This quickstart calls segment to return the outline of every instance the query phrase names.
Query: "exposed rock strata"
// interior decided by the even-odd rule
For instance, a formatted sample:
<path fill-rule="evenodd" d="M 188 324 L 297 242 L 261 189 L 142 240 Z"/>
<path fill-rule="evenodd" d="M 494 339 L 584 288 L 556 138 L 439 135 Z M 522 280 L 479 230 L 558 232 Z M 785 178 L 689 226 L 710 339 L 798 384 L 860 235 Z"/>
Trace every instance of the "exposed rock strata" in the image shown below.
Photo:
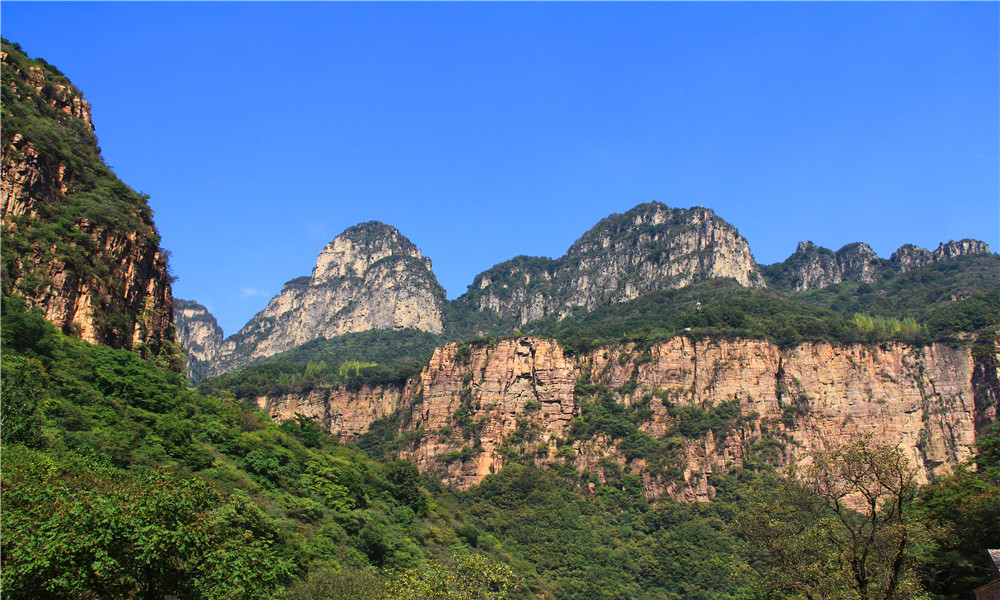
<path fill-rule="evenodd" d="M 808 343 L 784 350 L 765 340 L 699 341 L 679 336 L 645 351 L 630 344 L 607 346 L 577 357 L 567 357 L 555 341 L 530 338 L 511 339 L 469 349 L 453 343 L 437 349 L 426 369 L 402 391 L 364 390 L 356 395 L 340 390 L 257 400 L 273 415 L 284 419 L 298 412 L 320 418 L 333 431 L 353 440 L 367 429 L 370 419 L 392 413 L 395 394 L 404 412 L 401 429 L 417 440 L 400 454 L 448 484 L 464 488 L 501 469 L 514 454 L 543 465 L 566 463 L 603 481 L 607 458 L 642 476 L 648 497 L 667 495 L 684 500 L 709 500 L 715 493 L 708 476 L 743 464 L 749 458 L 787 465 L 803 460 L 807 454 L 867 434 L 879 442 L 898 445 L 914 465 L 921 483 L 950 472 L 958 463 L 970 457 L 977 430 L 996 420 L 996 402 L 999 391 L 996 342 L 987 351 L 937 344 L 917 349 L 899 344 L 834 346 L 827 343 Z M 650 467 L 643 457 L 628 457 L 619 441 L 601 435 L 579 440 L 569 434 L 585 396 L 573 390 L 578 381 L 612 388 L 616 402 L 628 406 L 644 403 L 645 415 L 639 428 L 655 437 L 674 435 L 677 446 L 670 474 Z M 735 400 L 740 415 L 729 432 L 685 438 L 677 433 L 678 416 L 672 416 L 668 406 L 718 406 Z"/>
<path fill-rule="evenodd" d="M 173 355 L 176 351 L 167 258 L 159 246 L 159 238 L 146 200 L 117 180 L 101 159 L 93 132 L 90 107 L 80 92 L 54 69 L 36 64 L 19 51 L 5 45 L 2 62 L 5 93 L 0 195 L 4 248 L 3 293 L 21 296 L 66 333 L 94 343 L 135 350 L 145 355 Z"/>
<path fill-rule="evenodd" d="M 420 250 L 394 228 L 376 221 L 351 227 L 320 251 L 312 276 L 288 281 L 280 293 L 238 333 L 224 341 L 210 364 L 208 375 L 216 375 L 259 358 L 273 355 L 317 338 L 325 338 L 374 329 L 398 329 L 411 328 L 434 333 L 441 333 L 445 294 L 432 273 L 430 259 L 422 256 Z"/>
<path fill-rule="evenodd" d="M 557 260 L 522 256 L 498 265 L 477 276 L 467 293 L 456 301 L 480 311 L 489 311 L 517 326 L 545 317 L 566 318 L 578 306 L 590 312 L 599 306 L 628 301 L 654 290 L 678 288 L 706 278 L 732 278 L 744 286 L 763 287 L 764 283 L 744 238 L 730 225 L 705 208 L 675 209 L 659 203 L 642 204 L 622 215 L 613 215 L 601 221 L 571 246 L 566 255 Z"/>

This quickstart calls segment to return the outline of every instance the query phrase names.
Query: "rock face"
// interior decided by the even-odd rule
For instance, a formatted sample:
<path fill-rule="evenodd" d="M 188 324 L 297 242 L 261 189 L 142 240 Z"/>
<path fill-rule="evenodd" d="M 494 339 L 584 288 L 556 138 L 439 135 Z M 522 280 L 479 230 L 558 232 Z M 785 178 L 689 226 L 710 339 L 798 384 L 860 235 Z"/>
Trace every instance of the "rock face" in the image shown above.
<path fill-rule="evenodd" d="M 934 252 L 909 244 L 900 247 L 888 260 L 879 258 L 867 244 L 856 242 L 845 246 L 836 252 L 815 245 L 809 241 L 800 242 L 795 252 L 782 263 L 767 266 L 763 270 L 765 277 L 772 283 L 800 291 L 822 288 L 846 281 L 872 283 L 900 272 L 905 272 L 941 261 L 949 260 L 963 256 L 986 255 L 991 253 L 989 245 L 978 240 L 965 239 L 941 244 Z"/>
<path fill-rule="evenodd" d="M 66 333 L 94 343 L 135 350 L 144 355 L 176 357 L 176 341 L 172 326 L 171 279 L 147 200 L 123 184 L 102 161 L 93 132 L 90 107 L 78 89 L 48 63 L 30 60 L 19 48 L 5 43 L 1 54 L 4 92 L 0 200 L 3 223 L 3 293 L 22 297 Z"/>
<path fill-rule="evenodd" d="M 933 252 L 908 244 L 901 247 L 891 255 L 890 261 L 900 272 L 905 272 L 935 263 L 965 256 L 987 255 L 991 254 L 990 246 L 984 242 L 970 239 L 964 239 L 957 241 L 952 240 L 946 243 L 941 243 Z"/>
<path fill-rule="evenodd" d="M 337 436 L 346 444 L 355 441 L 368 430 L 372 422 L 395 412 L 403 403 L 404 387 L 363 386 L 360 390 L 352 391 L 345 388 L 320 388 L 300 393 L 290 393 L 274 397 L 262 396 L 255 399 L 259 407 L 277 421 L 295 418 L 297 413 L 315 419 L 324 429 Z"/>
<path fill-rule="evenodd" d="M 867 244 L 856 242 L 845 246 L 836 252 L 815 245 L 810 241 L 799 242 L 795 253 L 780 265 L 780 277 L 785 285 L 799 291 L 821 288 L 846 281 L 854 281 L 870 283 L 882 278 L 889 270 L 885 260 L 880 259 Z M 778 270 L 772 266 L 765 270 L 768 275 Z"/>
<path fill-rule="evenodd" d="M 224 339 L 223 332 L 216 319 L 204 306 L 195 302 L 173 298 L 174 322 L 185 358 L 185 364 L 189 379 L 193 383 L 200 381 L 207 371 L 208 365 L 218 354 Z"/>
<path fill-rule="evenodd" d="M 309 394 L 257 399 L 274 417 L 287 418 L 298 412 L 318 417 L 332 431 L 353 440 L 367 429 L 366 420 L 390 414 L 397 406 L 403 410 L 400 429 L 411 440 L 400 455 L 448 484 L 465 489 L 514 460 L 572 469 L 603 481 L 611 464 L 641 476 L 649 498 L 667 495 L 686 501 L 711 499 L 715 493 L 708 476 L 753 461 L 765 460 L 782 466 L 802 461 L 807 454 L 868 434 L 876 441 L 899 446 L 914 465 L 922 482 L 948 473 L 971 454 L 978 430 L 997 420 L 996 402 L 1000 392 L 997 363 L 999 347 L 994 339 L 973 352 L 970 348 L 936 344 L 924 347 L 809 344 L 783 349 L 763 340 L 698 340 L 680 336 L 647 349 L 628 344 L 603 347 L 571 358 L 552 340 L 518 337 L 475 348 L 452 343 L 438 349 L 419 378 L 392 392 L 380 389 L 314 391 Z M 640 431 L 668 442 L 669 456 L 656 458 L 636 450 L 635 439 L 599 432 L 582 435 L 574 423 L 602 395 L 634 416 Z M 696 419 L 715 414 L 724 426 L 698 428 Z"/>
<path fill-rule="evenodd" d="M 432 273 L 430 258 L 422 257 L 420 250 L 393 227 L 373 221 L 352 227 L 336 238 L 320 252 L 312 275 L 288 281 L 282 291 L 238 333 L 224 341 L 210 364 L 207 375 L 216 375 L 259 358 L 273 355 L 317 338 L 324 338 L 373 329 L 398 329 L 411 328 L 434 333 L 441 333 L 445 293 Z"/>
<path fill-rule="evenodd" d="M 745 239 L 733 227 L 705 208 L 675 209 L 659 203 L 647 203 L 620 215 L 613 215 L 601 221 L 571 246 L 566 255 L 557 260 L 522 256 L 498 265 L 477 276 L 467 293 L 455 303 L 496 314 L 503 320 L 518 326 L 540 318 L 552 316 L 561 319 L 571 314 L 575 306 L 591 311 L 599 306 L 631 300 L 651 291 L 682 287 L 699 280 L 717 277 L 731 278 L 745 286 L 763 288 L 764 284 Z"/>

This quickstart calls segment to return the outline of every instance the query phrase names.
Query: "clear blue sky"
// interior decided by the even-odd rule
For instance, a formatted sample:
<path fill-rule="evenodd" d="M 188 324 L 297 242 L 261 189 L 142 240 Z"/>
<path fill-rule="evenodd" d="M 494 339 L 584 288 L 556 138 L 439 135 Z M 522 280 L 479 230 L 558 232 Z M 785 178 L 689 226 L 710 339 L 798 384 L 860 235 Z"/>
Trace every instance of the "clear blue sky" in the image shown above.
<path fill-rule="evenodd" d="M 148 194 L 176 277 L 175 296 L 208 304 L 227 334 L 234 333 L 293 277 L 310 274 L 318 250 L 348 226 L 375 218 L 397 227 L 433 260 L 435 273 L 451 298 L 463 294 L 477 273 L 518 254 L 558 257 L 599 219 L 654 199 L 675 207 L 706 206 L 740 229 L 762 265 L 785 259 L 802 239 L 835 249 L 854 241 L 866 241 L 884 258 L 905 242 L 932 248 L 949 239 L 979 238 L 1000 250 L 1000 3 L 142 3 L 26 3 L 3 1 L 2 34 L 65 72 L 90 100 L 103 155 L 127 184 Z"/>

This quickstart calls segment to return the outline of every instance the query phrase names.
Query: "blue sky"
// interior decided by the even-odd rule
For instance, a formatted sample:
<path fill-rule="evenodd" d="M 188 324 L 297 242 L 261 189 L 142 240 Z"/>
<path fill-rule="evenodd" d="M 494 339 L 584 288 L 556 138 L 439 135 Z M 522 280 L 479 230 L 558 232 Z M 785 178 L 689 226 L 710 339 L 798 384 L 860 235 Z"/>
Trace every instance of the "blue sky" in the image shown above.
<path fill-rule="evenodd" d="M 174 295 L 208 305 L 228 335 L 236 332 L 291 278 L 310 273 L 320 248 L 350 225 L 374 219 L 396 226 L 433 260 L 436 275 L 452 298 L 464 292 L 477 273 L 519 254 L 558 257 L 599 219 L 654 199 L 675 207 L 707 206 L 739 229 L 762 265 L 785 259 L 802 239 L 835 249 L 854 241 L 866 241 L 884 258 L 905 242 L 932 248 L 950 239 L 977 238 L 1000 250 L 1000 3 L 206 3 L 33 3 L 4 0 L 0 14 L 2 35 L 60 68 L 90 100 L 103 156 L 125 183 L 148 194 L 175 276 Z"/>

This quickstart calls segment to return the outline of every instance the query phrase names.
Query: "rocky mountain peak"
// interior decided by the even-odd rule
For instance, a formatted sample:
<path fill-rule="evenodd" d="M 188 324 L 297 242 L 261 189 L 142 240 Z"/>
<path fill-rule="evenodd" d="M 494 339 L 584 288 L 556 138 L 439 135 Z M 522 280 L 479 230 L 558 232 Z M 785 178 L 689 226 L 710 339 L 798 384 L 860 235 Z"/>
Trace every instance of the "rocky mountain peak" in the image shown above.
<path fill-rule="evenodd" d="M 182 341 L 189 380 L 196 382 L 203 378 L 208 368 L 208 363 L 214 359 L 222 346 L 224 335 L 215 318 L 206 307 L 196 302 L 173 298 L 174 322 L 178 337 Z"/>
<path fill-rule="evenodd" d="M 764 283 L 746 241 L 735 228 L 716 216 L 713 211 L 700 207 L 685 209 L 671 208 L 657 201 L 639 205 L 623 214 L 614 214 L 600 221 L 571 246 L 564 256 L 556 260 L 523 256 L 497 265 L 477 277 L 470 289 L 457 302 L 478 311 L 495 313 L 501 320 L 511 321 L 517 326 L 545 317 L 565 318 L 580 307 L 590 311 L 600 306 L 631 300 L 652 291 L 682 287 L 699 280 L 711 278 L 730 278 L 747 287 L 763 287 Z"/>
<path fill-rule="evenodd" d="M 930 251 L 923 248 L 918 247 L 913 244 L 905 244 L 895 251 L 890 257 L 890 261 L 898 266 L 900 270 L 904 272 L 927 265 L 933 262 L 933 258 Z"/>
<path fill-rule="evenodd" d="M 934 261 L 956 258 L 961 256 L 982 255 L 986 255 L 991 253 L 990 246 L 986 243 L 978 240 L 968 239 L 963 239 L 958 241 L 952 240 L 946 243 L 942 243 L 931 255 Z"/>
<path fill-rule="evenodd" d="M 836 258 L 842 272 L 842 278 L 865 283 L 873 283 L 883 276 L 883 262 L 869 245 L 860 242 L 856 242 L 844 246 L 836 252 Z"/>
<path fill-rule="evenodd" d="M 628 245 L 642 245 L 661 241 L 663 234 L 679 234 L 676 227 L 703 227 L 709 224 L 727 227 L 737 236 L 736 230 L 720 219 L 716 217 L 714 211 L 701 207 L 694 207 L 690 209 L 672 208 L 660 202 L 650 202 L 639 205 L 623 214 L 614 214 L 600 221 L 571 246 L 566 256 L 576 256 L 605 251 L 611 248 L 622 248 Z"/>
<path fill-rule="evenodd" d="M 236 334 L 222 342 L 213 353 L 210 344 L 182 337 L 190 364 L 208 363 L 204 373 L 209 376 L 217 375 L 260 358 L 270 356 L 318 338 L 325 338 L 375 329 L 415 329 L 440 334 L 443 329 L 442 316 L 446 300 L 445 293 L 431 270 L 431 263 L 414 244 L 393 227 L 372 220 L 347 229 L 320 251 L 311 277 L 299 277 L 287 282 L 280 293 Z"/>
<path fill-rule="evenodd" d="M 964 239 L 940 244 L 934 252 L 909 244 L 903 245 L 893 253 L 888 260 L 878 257 L 872 248 L 865 243 L 855 242 L 844 246 L 835 252 L 807 241 L 799 242 L 796 251 L 786 261 L 764 267 L 765 274 L 770 282 L 801 291 L 820 288 L 846 281 L 872 283 L 898 272 L 905 272 L 941 261 L 950 260 L 965 256 L 991 254 L 989 245 L 978 240 Z"/>
<path fill-rule="evenodd" d="M 413 258 L 422 261 L 427 269 L 431 269 L 430 260 L 421 256 L 421 251 L 395 228 L 377 221 L 370 221 L 352 227 L 346 230 L 332 241 L 320 252 L 312 276 L 311 285 L 320 285 L 334 279 L 345 277 L 363 277 L 364 273 L 375 263 L 391 256 L 400 256 Z"/>

